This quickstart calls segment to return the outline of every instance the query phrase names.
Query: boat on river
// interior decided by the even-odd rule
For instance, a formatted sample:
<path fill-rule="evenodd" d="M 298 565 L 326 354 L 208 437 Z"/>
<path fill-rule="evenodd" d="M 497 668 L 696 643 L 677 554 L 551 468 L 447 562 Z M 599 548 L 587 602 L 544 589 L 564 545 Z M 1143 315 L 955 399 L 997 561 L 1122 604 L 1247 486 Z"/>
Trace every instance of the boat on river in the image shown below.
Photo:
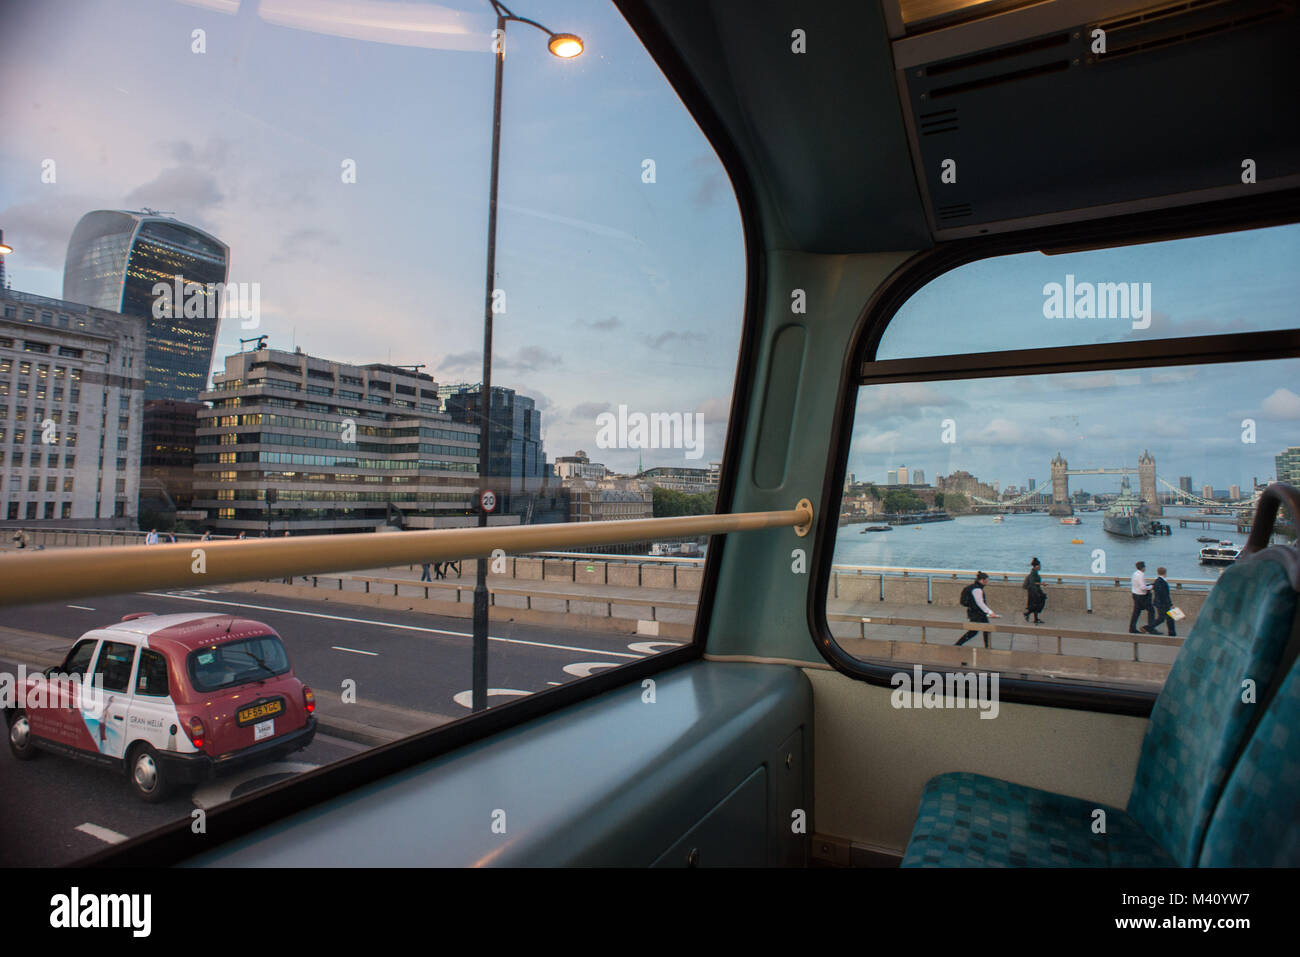
<path fill-rule="evenodd" d="M 862 535 L 869 532 L 885 532 L 892 531 L 892 527 L 887 525 L 880 525 L 876 526 L 870 526 L 864 527 L 861 531 Z"/>
<path fill-rule="evenodd" d="M 1124 537 L 1137 538 L 1145 537 L 1150 533 L 1143 503 L 1132 491 L 1127 476 L 1123 477 L 1120 495 L 1106 511 L 1103 518 L 1103 527 L 1106 532 Z"/>
<path fill-rule="evenodd" d="M 1207 545 L 1200 550 L 1199 559 L 1201 565 L 1208 565 L 1226 566 L 1234 563 L 1240 555 L 1241 548 L 1229 541 L 1221 541 L 1214 545 Z"/>

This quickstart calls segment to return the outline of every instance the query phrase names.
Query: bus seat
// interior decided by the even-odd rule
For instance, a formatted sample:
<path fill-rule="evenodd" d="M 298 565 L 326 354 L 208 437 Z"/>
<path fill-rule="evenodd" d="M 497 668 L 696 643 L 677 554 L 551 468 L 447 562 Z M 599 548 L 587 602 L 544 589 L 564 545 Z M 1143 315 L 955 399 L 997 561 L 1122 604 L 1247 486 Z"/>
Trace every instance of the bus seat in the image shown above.
<path fill-rule="evenodd" d="M 1292 664 L 1288 677 L 1265 712 L 1226 785 L 1209 824 L 1199 863 L 1201 867 L 1250 866 L 1300 867 L 1300 665 Z"/>
<path fill-rule="evenodd" d="M 1300 562 L 1293 546 L 1274 546 L 1228 568 L 1216 584 L 1174 664 L 1153 709 L 1126 811 L 971 773 L 947 773 L 929 780 L 923 790 L 918 816 L 903 859 L 903 867 L 998 866 L 1191 866 L 1197 863 L 1210 818 L 1251 730 L 1254 702 L 1242 702 L 1244 682 L 1250 678 L 1259 697 L 1271 686 L 1281 659 L 1296 620 Z M 1105 810 L 1105 833 L 1093 833 L 1096 809 Z"/>

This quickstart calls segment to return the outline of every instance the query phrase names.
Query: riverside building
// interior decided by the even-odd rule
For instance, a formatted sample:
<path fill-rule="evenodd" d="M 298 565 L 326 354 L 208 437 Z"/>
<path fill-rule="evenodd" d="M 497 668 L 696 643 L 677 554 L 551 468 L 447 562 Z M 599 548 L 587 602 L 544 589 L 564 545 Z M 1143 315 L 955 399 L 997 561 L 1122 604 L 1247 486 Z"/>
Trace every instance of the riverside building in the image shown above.
<path fill-rule="evenodd" d="M 225 534 L 320 534 L 371 531 L 387 528 L 431 528 L 472 525 L 477 490 L 478 430 L 439 411 L 438 385 L 431 376 L 388 364 L 350 365 L 294 352 L 265 349 L 228 356 L 210 391 L 202 395 L 213 407 L 199 414 L 193 507 L 209 513 L 205 524 Z"/>
<path fill-rule="evenodd" d="M 57 525 L 61 527 L 136 529 L 146 328 L 144 319 L 75 303 L 0 288 L 0 523 L 11 525 Z"/>

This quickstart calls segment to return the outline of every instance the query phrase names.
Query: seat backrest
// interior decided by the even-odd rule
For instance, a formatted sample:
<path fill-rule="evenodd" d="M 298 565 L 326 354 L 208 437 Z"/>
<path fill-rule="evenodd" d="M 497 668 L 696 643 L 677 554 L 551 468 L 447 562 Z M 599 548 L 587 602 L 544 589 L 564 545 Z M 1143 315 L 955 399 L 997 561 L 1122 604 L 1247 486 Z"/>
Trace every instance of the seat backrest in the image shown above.
<path fill-rule="evenodd" d="M 1227 782 L 1209 824 L 1199 860 L 1200 866 L 1300 867 L 1300 665 L 1293 663 L 1285 680 L 1264 713 Z"/>
<path fill-rule="evenodd" d="M 1259 699 L 1271 687 L 1297 611 L 1297 594 L 1288 565 L 1265 552 L 1228 568 L 1216 584 L 1178 656 L 1152 712 L 1127 810 L 1140 826 L 1183 867 L 1196 864 L 1208 824 L 1227 779 L 1249 733 Z"/>

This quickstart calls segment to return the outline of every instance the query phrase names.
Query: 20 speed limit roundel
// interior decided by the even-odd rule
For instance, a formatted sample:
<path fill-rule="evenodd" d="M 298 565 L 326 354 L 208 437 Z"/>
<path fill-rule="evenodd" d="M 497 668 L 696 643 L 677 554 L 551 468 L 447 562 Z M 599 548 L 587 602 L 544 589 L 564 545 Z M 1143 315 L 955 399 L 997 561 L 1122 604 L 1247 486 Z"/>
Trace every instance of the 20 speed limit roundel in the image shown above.
<path fill-rule="evenodd" d="M 495 493 L 491 490 L 484 490 L 480 496 L 480 504 L 482 509 L 486 512 L 492 512 L 496 508 L 497 500 Z"/>

